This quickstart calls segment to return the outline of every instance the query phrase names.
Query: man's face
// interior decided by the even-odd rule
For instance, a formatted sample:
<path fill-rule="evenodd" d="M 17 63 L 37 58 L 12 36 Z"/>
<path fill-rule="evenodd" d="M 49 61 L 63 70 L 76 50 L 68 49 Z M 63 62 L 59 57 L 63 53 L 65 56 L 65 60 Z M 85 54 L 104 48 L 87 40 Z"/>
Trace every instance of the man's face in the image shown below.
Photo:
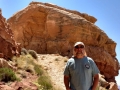
<path fill-rule="evenodd" d="M 80 45 L 75 46 L 74 51 L 75 49 L 76 55 L 83 55 L 84 46 L 80 44 Z"/>

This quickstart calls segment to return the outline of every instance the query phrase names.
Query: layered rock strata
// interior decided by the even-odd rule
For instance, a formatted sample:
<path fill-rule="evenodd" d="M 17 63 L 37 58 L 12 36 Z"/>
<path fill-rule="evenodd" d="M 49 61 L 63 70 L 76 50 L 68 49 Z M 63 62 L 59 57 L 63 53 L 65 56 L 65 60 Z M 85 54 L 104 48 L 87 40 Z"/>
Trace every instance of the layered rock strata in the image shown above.
<path fill-rule="evenodd" d="M 19 46 L 20 44 L 15 42 L 14 37 L 12 31 L 9 26 L 9 25 L 6 21 L 6 20 L 2 15 L 2 13 L 0 9 L 0 58 L 11 59 L 14 55 L 18 55 L 19 54 L 19 50 L 18 52 Z"/>

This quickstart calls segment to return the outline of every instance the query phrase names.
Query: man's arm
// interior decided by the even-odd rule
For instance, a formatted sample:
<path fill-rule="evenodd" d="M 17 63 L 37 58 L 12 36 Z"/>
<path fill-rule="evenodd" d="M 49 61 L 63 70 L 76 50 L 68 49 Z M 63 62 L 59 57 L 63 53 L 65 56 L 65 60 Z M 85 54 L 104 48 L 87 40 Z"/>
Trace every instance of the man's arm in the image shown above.
<path fill-rule="evenodd" d="M 65 75 L 64 75 L 64 82 L 66 89 L 67 90 L 71 90 L 69 86 L 69 76 Z"/>
<path fill-rule="evenodd" d="M 99 74 L 95 74 L 93 78 L 94 78 L 92 89 L 92 90 L 96 90 L 97 86 L 98 86 L 99 78 Z"/>

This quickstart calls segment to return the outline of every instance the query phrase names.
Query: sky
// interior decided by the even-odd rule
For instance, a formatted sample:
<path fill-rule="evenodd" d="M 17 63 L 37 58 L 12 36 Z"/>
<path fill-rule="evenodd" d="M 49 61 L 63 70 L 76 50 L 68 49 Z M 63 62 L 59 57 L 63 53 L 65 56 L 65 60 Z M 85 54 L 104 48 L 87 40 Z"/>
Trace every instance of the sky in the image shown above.
<path fill-rule="evenodd" d="M 119 56 L 120 50 L 120 40 L 118 38 L 120 34 L 120 29 L 119 31 L 120 27 L 120 0 L 0 0 L 0 7 L 2 10 L 2 15 L 7 19 L 11 17 L 12 15 L 28 6 L 30 2 L 35 1 L 51 3 L 62 7 L 67 9 L 74 10 L 78 11 L 82 13 L 86 13 L 90 15 L 95 17 L 97 20 L 98 21 L 94 24 L 97 26 L 107 34 L 109 38 L 110 38 L 117 43 L 116 48 L 115 50 L 117 55 L 116 57 L 119 61 L 120 63 L 120 54 Z M 116 77 L 116 78 L 118 85 L 120 85 L 120 75 Z M 120 74 L 120 71 L 119 72 Z"/>

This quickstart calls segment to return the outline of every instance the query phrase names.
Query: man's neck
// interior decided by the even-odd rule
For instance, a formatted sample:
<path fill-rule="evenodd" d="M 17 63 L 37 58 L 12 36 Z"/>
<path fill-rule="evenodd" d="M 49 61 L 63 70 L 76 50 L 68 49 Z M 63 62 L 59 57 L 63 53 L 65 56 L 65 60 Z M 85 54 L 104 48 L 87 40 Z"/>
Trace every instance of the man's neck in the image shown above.
<path fill-rule="evenodd" d="M 74 57 L 80 59 L 84 57 L 83 55 L 78 55 Z"/>

